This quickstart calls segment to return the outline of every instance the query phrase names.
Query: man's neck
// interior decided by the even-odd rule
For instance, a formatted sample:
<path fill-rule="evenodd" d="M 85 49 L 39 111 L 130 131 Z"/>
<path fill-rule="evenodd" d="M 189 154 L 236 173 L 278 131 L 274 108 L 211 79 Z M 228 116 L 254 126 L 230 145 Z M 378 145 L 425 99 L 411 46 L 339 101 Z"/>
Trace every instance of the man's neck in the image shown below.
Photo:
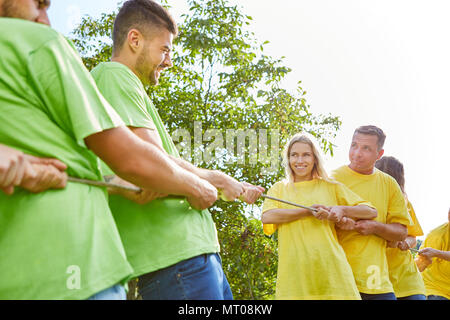
<path fill-rule="evenodd" d="M 133 64 L 127 59 L 122 57 L 123 56 L 117 56 L 113 55 L 111 58 L 111 61 L 114 62 L 120 63 L 126 66 L 139 78 L 139 76 L 136 71 Z"/>
<path fill-rule="evenodd" d="M 352 165 L 350 164 L 347 166 L 352 170 L 360 174 L 365 175 L 370 175 L 374 173 L 374 166 L 373 166 L 370 168 L 366 170 L 361 170 L 357 168 L 352 167 Z"/>

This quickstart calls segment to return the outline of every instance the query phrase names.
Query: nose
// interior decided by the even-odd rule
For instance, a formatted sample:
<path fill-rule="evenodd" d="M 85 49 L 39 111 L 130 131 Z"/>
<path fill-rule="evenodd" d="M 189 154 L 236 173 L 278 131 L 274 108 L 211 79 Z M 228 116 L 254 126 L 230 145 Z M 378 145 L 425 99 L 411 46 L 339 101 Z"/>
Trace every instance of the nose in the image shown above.
<path fill-rule="evenodd" d="M 39 14 L 35 21 L 38 23 L 40 23 L 45 24 L 49 26 L 51 25 L 50 22 L 47 12 L 47 11 L 46 7 L 45 9 L 39 9 Z"/>
<path fill-rule="evenodd" d="M 165 59 L 163 63 L 165 68 L 169 68 L 173 66 L 173 65 L 170 54 L 168 53 L 167 52 Z"/>
<path fill-rule="evenodd" d="M 354 151 L 354 155 L 358 158 L 360 158 L 362 153 L 362 150 L 360 148 L 356 148 Z"/>

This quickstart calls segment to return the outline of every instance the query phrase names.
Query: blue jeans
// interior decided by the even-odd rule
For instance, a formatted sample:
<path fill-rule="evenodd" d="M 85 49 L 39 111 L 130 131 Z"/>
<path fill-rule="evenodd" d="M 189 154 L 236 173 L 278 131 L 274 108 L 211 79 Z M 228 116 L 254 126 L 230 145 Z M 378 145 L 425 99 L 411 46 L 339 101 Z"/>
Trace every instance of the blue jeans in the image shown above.
<path fill-rule="evenodd" d="M 396 300 L 396 297 L 394 293 L 390 292 L 391 293 L 374 294 L 370 294 L 362 293 L 360 291 L 360 293 L 362 300 Z"/>
<path fill-rule="evenodd" d="M 434 295 L 429 295 L 428 297 L 427 295 L 427 300 L 450 300 L 442 296 Z"/>
<path fill-rule="evenodd" d="M 415 294 L 417 295 L 413 295 L 402 297 L 397 297 L 397 300 L 427 300 L 425 295 L 421 294 Z"/>
<path fill-rule="evenodd" d="M 232 300 L 233 298 L 230 287 L 222 268 L 221 258 L 217 253 L 200 255 L 180 262 L 174 265 L 144 275 L 139 277 L 138 286 L 139 292 L 144 300 Z"/>
<path fill-rule="evenodd" d="M 121 285 L 115 285 L 111 287 L 99 292 L 95 294 L 86 300 L 126 300 L 126 293 L 125 288 Z"/>

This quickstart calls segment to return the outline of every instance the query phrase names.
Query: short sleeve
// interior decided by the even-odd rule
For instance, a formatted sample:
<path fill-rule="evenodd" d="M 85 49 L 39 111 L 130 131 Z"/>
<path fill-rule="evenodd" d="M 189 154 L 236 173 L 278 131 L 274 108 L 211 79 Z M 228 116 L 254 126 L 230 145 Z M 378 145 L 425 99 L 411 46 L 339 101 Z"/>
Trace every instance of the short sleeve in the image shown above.
<path fill-rule="evenodd" d="M 262 211 L 263 213 L 269 210 L 282 208 L 279 202 L 269 199 L 266 198 L 264 201 Z M 270 196 L 278 198 L 280 197 L 280 187 L 282 187 L 281 183 L 279 182 L 275 184 L 267 191 L 267 195 Z M 271 235 L 275 232 L 277 228 L 277 224 L 263 224 L 263 230 L 266 235 Z"/>
<path fill-rule="evenodd" d="M 85 147 L 84 138 L 90 135 L 109 129 L 124 125 L 118 115 L 100 93 L 92 77 L 84 66 L 78 54 L 62 35 L 58 35 L 29 54 L 28 65 L 30 80 L 38 92 L 45 110 L 49 115 L 62 129 L 71 134 L 80 146 Z"/>
<path fill-rule="evenodd" d="M 409 200 L 407 200 L 407 209 L 412 220 L 413 221 L 413 225 L 412 226 L 408 226 L 408 235 L 417 237 L 418 236 L 423 236 L 424 234 L 422 229 L 417 218 L 413 207 Z"/>
<path fill-rule="evenodd" d="M 439 250 L 445 250 L 443 242 L 442 233 L 438 231 L 440 231 L 442 227 L 443 226 L 441 226 L 437 228 L 432 230 L 426 237 L 422 244 L 421 243 L 420 249 L 423 249 L 427 247 L 433 248 Z"/>
<path fill-rule="evenodd" d="M 101 93 L 116 111 L 127 126 L 136 127 L 141 127 L 153 130 L 157 129 L 148 111 L 144 95 L 146 94 L 141 85 L 136 77 L 122 67 L 109 66 L 108 68 L 104 67 L 92 71 L 93 76 Z"/>
<path fill-rule="evenodd" d="M 406 226 L 412 226 L 413 224 L 412 220 L 408 212 L 403 194 L 399 186 L 394 179 L 390 180 L 390 191 L 391 189 L 387 213 L 387 220 L 386 218 L 387 223 L 397 223 L 402 224 Z"/>
<path fill-rule="evenodd" d="M 368 206 L 372 208 L 376 207 L 370 203 L 370 202 L 363 199 L 361 197 L 351 190 L 346 186 L 339 182 L 336 182 L 335 189 L 336 196 L 338 205 L 349 206 L 364 205 Z"/>

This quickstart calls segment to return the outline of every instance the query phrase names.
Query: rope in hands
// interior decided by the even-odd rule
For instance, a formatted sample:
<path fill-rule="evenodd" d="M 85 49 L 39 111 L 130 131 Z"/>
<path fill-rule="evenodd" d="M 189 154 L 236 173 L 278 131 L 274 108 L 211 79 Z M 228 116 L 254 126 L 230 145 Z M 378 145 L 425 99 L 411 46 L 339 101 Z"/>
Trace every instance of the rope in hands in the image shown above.
<path fill-rule="evenodd" d="M 134 186 L 125 186 L 113 183 L 108 182 L 91 180 L 78 178 L 73 177 L 69 176 L 68 181 L 89 185 L 101 187 L 107 187 L 120 189 L 128 191 L 133 191 L 138 193 L 142 191 L 142 189 L 138 187 Z M 315 212 L 319 210 L 312 207 L 305 206 L 292 202 L 277 198 L 263 194 L 262 193 L 261 197 L 269 199 L 294 206 L 309 210 Z M 418 253 L 419 250 L 412 248 L 408 249 L 413 252 Z M 221 191 L 219 189 L 219 196 L 221 195 Z"/>

